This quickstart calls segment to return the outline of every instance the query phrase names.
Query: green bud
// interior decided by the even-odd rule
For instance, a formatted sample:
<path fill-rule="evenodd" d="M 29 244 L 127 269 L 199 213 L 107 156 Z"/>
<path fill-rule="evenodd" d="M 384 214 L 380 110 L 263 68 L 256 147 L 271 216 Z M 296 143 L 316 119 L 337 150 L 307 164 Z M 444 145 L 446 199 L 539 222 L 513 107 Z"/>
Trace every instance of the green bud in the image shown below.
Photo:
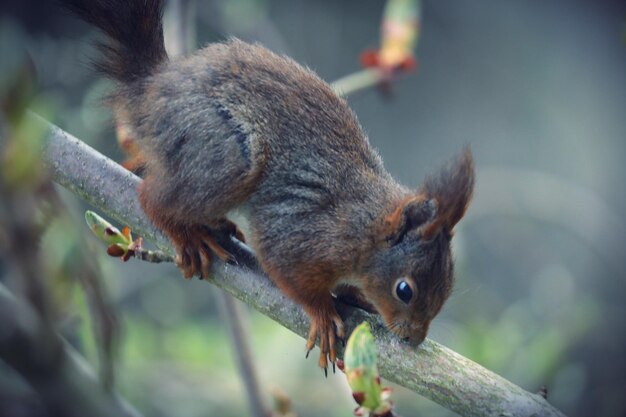
<path fill-rule="evenodd" d="M 381 388 L 380 377 L 377 368 L 377 354 L 373 336 L 368 322 L 363 322 L 352 332 L 347 344 L 345 354 L 345 372 L 355 400 L 361 406 L 355 412 L 356 415 L 365 415 L 365 413 L 371 413 L 375 415 L 383 415 L 391 409 L 391 403 L 388 399 L 390 390 Z"/>
<path fill-rule="evenodd" d="M 129 229 L 127 228 L 122 232 L 97 214 L 91 211 L 86 211 L 85 215 L 85 219 L 91 231 L 102 241 L 110 245 L 115 245 L 125 250 L 128 250 L 128 246 L 132 244 L 133 240 Z"/>

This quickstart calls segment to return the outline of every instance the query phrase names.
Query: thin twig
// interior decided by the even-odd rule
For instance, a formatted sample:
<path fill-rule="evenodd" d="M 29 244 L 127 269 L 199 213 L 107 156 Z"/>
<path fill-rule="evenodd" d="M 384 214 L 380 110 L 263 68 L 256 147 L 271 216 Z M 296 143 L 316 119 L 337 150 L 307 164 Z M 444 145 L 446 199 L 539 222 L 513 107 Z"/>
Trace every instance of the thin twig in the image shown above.
<path fill-rule="evenodd" d="M 343 77 L 331 83 L 332 89 L 340 96 L 344 97 L 375 86 L 379 84 L 383 79 L 383 74 L 380 70 L 373 68 L 358 71 Z"/>
<path fill-rule="evenodd" d="M 140 417 L 140 413 L 115 394 L 105 392 L 86 361 L 54 332 L 43 331 L 46 326 L 34 309 L 26 303 L 16 298 L 0 283 L 0 315 L 2 322 L 0 329 L 0 358 L 18 372 L 40 396 L 50 415 L 77 417 L 91 416 L 96 417 Z M 42 351 L 51 346 L 58 348 L 57 353 L 52 359 L 42 355 Z"/>
<path fill-rule="evenodd" d="M 140 260 L 152 263 L 156 263 L 169 262 L 171 263 L 175 261 L 174 257 L 161 251 L 155 250 L 157 251 L 142 249 L 135 249 L 132 256 Z"/>

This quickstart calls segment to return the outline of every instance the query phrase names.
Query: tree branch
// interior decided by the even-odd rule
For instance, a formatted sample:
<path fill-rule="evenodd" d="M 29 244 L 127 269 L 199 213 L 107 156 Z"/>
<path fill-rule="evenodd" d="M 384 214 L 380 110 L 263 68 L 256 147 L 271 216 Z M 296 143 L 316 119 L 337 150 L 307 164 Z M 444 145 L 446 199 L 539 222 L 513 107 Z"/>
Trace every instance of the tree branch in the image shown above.
<path fill-rule="evenodd" d="M 40 395 L 51 415 L 61 415 L 73 417 L 91 416 L 98 417 L 118 416 L 123 417 L 140 417 L 139 413 L 115 394 L 105 392 L 93 372 L 82 358 L 40 319 L 39 314 L 28 304 L 16 298 L 0 283 L 0 315 L 2 322 L 0 329 L 0 358 L 21 374 Z M 57 347 L 54 357 L 42 354 L 42 349 L 50 348 L 50 344 Z"/>
<path fill-rule="evenodd" d="M 428 338 L 416 349 L 401 342 L 386 329 L 380 318 L 356 309 L 340 305 L 339 308 L 349 330 L 365 320 L 370 322 L 379 354 L 379 368 L 383 377 L 418 393 L 464 416 L 564 416 L 540 396 L 529 392 Z M 172 249 L 166 238 L 153 227 L 143 213 L 136 198 L 136 190 L 140 179 L 74 137 L 34 115 L 29 115 L 32 123 L 45 124 L 50 130 L 44 145 L 43 158 L 51 173 L 53 179 L 121 223 L 130 226 L 136 232 L 155 243 L 162 250 L 172 253 Z M 269 279 L 257 267 L 253 254 L 245 245 L 232 242 L 239 266 L 215 262 L 212 268 L 212 279 L 206 281 L 216 285 L 302 337 L 308 335 L 308 318 L 300 307 L 281 293 Z"/>

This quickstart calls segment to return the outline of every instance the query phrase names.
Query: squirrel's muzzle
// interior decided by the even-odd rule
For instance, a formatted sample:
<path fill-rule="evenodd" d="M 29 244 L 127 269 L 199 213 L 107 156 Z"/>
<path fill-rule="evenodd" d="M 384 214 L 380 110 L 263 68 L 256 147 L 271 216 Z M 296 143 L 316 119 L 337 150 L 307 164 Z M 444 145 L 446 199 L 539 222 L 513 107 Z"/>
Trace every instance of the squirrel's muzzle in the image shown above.
<path fill-rule="evenodd" d="M 428 330 L 429 325 L 428 324 L 417 327 L 419 328 L 413 328 L 410 335 L 403 338 L 402 340 L 407 343 L 413 347 L 417 347 L 425 340 Z"/>

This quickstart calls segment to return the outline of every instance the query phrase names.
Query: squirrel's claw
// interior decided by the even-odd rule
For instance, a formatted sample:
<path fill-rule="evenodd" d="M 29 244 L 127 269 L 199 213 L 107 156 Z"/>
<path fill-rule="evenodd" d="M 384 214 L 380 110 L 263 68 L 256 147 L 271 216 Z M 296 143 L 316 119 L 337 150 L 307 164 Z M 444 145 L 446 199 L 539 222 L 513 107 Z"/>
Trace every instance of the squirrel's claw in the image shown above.
<path fill-rule="evenodd" d="M 336 345 L 337 339 L 342 340 L 345 336 L 345 331 L 341 318 L 335 313 L 334 317 L 312 318 L 310 326 L 309 335 L 307 339 L 306 348 L 307 349 L 306 356 L 308 358 L 310 352 L 313 348 L 319 336 L 320 357 L 319 355 L 319 365 L 324 371 L 326 378 L 328 373 L 328 362 L 332 364 L 334 374 L 336 369 L 335 363 L 337 359 Z"/>
<path fill-rule="evenodd" d="M 177 251 L 176 262 L 177 266 L 181 269 L 185 278 L 190 279 L 194 276 L 199 276 L 201 279 L 208 278 L 213 255 L 207 247 L 200 243 L 191 240 L 176 246 L 176 253 Z"/>

